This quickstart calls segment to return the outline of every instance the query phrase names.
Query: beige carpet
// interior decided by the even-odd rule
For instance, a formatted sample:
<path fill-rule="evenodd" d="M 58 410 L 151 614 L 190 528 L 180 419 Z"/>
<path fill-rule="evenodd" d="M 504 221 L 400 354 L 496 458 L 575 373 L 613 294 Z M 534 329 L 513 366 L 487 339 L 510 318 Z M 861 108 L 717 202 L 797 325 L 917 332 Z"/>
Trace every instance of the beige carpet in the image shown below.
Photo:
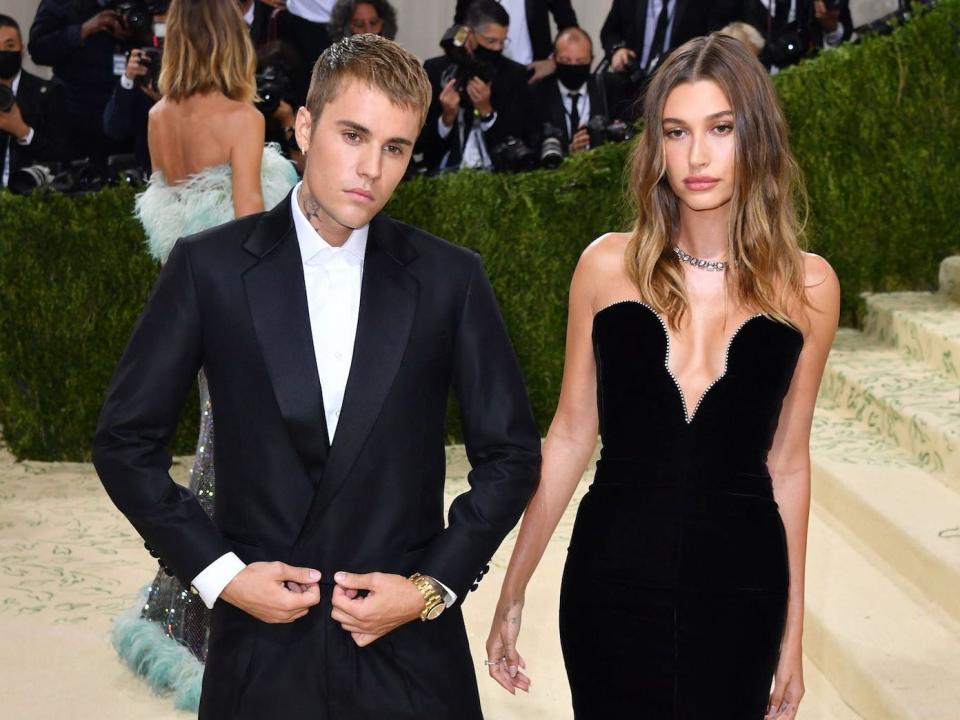
<path fill-rule="evenodd" d="M 4 720 L 189 718 L 191 714 L 173 711 L 170 697 L 158 697 L 118 661 L 107 639 L 111 619 L 133 601 L 138 590 L 153 577 L 157 566 L 124 518 L 111 505 L 89 464 L 17 462 L 0 448 L 0 639 L 0 675 L 3 679 L 0 714 Z M 509 538 L 494 559 L 489 575 L 464 606 L 487 719 L 496 720 L 564 720 L 572 716 L 557 634 L 558 583 L 576 504 L 588 484 L 583 482 L 529 590 L 520 647 L 534 682 L 531 695 L 513 698 L 483 673 L 484 644 L 513 538 Z M 839 720 L 853 717 L 810 662 L 806 667 L 808 694 L 800 712 L 804 720 Z M 448 499 L 463 491 L 467 466 L 460 447 L 449 450 Z M 175 475 L 182 481 L 186 473 L 185 460 L 175 465 Z"/>

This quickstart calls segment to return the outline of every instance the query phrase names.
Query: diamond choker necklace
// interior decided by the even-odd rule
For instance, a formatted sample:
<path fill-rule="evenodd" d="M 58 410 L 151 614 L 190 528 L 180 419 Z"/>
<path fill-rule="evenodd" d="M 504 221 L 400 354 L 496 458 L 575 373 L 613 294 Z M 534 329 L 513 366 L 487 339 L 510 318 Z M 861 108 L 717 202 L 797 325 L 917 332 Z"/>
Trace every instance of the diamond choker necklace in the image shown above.
<path fill-rule="evenodd" d="M 722 272 L 726 270 L 728 266 L 728 262 L 724 261 L 711 261 L 699 259 L 688 254 L 678 247 L 672 248 L 682 263 L 686 263 L 698 268 L 713 271 Z"/>

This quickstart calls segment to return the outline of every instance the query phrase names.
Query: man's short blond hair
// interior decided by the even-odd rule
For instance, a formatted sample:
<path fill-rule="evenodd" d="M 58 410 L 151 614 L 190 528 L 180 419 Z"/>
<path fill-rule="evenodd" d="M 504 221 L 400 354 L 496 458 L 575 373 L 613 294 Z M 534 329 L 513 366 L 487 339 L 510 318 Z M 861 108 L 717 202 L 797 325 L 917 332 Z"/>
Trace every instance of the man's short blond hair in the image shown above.
<path fill-rule="evenodd" d="M 368 33 L 346 37 L 327 48 L 315 63 L 306 100 L 306 107 L 315 125 L 326 105 L 338 96 L 348 78 L 353 78 L 383 92 L 397 106 L 419 111 L 421 128 L 425 121 L 432 95 L 430 83 L 425 71 L 417 58 L 395 42 L 378 35 Z"/>

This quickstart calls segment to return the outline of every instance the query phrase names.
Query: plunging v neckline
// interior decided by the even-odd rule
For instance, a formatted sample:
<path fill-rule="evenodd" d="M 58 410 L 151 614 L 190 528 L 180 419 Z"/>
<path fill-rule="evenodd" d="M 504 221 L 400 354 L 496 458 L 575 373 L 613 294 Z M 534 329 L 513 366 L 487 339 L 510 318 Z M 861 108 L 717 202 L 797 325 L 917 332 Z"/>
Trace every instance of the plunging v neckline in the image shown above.
<path fill-rule="evenodd" d="M 744 319 L 735 329 L 727 341 L 724 352 L 723 367 L 721 373 L 710 382 L 701 393 L 692 412 L 690 412 L 685 393 L 678 379 L 672 370 L 670 365 L 672 342 L 667 323 L 655 309 L 644 301 L 634 299 L 632 300 L 622 300 L 609 304 L 598 310 L 594 317 L 604 310 L 619 304 L 630 303 L 641 305 L 651 312 L 660 324 L 664 334 L 666 347 L 665 352 L 664 367 L 667 374 L 674 384 L 680 399 L 685 422 L 689 427 L 695 418 L 697 413 L 709 392 L 727 375 L 730 351 L 734 341 L 744 327 L 757 318 L 764 317 L 763 313 L 756 313 Z"/>

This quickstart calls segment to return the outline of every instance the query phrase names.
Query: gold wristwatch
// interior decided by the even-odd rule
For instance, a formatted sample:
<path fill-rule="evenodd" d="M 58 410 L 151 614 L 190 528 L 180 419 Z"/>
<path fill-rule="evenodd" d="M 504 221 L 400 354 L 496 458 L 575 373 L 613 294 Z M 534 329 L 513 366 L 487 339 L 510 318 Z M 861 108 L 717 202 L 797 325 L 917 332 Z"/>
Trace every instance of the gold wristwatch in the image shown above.
<path fill-rule="evenodd" d="M 409 578 L 415 585 L 423 597 L 425 602 L 425 606 L 420 616 L 421 621 L 433 620 L 440 616 L 445 609 L 446 605 L 440 590 L 435 581 L 419 573 L 413 573 Z"/>

